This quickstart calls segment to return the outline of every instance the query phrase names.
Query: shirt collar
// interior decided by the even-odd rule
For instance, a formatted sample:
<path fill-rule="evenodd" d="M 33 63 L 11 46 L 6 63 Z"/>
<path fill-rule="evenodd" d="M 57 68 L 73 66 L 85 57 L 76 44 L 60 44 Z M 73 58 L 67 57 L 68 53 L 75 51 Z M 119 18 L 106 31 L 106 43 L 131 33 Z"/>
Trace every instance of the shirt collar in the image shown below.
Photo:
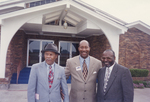
<path fill-rule="evenodd" d="M 55 62 L 51 65 L 52 67 L 53 70 L 54 68 Z M 49 66 L 45 61 L 47 67 L 49 68 L 50 64 Z"/>
<path fill-rule="evenodd" d="M 108 68 L 111 70 L 111 72 L 115 64 L 115 61 L 113 65 Z M 105 67 L 107 68 L 109 67 Z"/>
<path fill-rule="evenodd" d="M 83 64 L 84 59 L 87 64 L 88 59 L 89 61 L 89 56 L 85 59 L 80 56 L 79 57 L 80 59 Z"/>

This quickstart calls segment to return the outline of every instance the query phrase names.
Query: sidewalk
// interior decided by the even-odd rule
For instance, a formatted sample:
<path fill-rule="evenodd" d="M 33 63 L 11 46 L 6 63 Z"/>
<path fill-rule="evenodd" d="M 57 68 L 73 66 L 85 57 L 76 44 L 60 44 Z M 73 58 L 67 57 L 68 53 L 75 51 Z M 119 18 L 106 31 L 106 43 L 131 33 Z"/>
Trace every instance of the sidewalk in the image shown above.
<path fill-rule="evenodd" d="M 9 89 L 7 90 L 0 90 L 0 102 L 27 102 L 27 84 L 11 84 Z M 134 89 L 134 102 L 150 102 L 150 88 L 146 88 L 144 89 Z M 70 91 L 70 84 L 68 84 L 69 89 Z"/>

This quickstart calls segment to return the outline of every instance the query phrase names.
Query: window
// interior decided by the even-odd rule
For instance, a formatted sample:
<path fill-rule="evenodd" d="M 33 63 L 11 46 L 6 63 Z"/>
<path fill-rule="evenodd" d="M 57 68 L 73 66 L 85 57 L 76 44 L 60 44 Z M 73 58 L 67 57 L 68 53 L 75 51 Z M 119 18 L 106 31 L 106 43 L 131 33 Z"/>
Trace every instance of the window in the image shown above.
<path fill-rule="evenodd" d="M 45 4 L 53 2 L 59 1 L 61 0 L 38 0 L 40 1 L 30 2 L 30 7 L 33 7 Z"/>
<path fill-rule="evenodd" d="M 58 64 L 62 66 L 66 66 L 66 62 L 68 58 L 71 58 L 75 56 L 79 55 L 78 49 L 79 43 L 80 42 L 74 42 L 60 41 L 59 44 L 59 50 L 61 54 L 59 57 L 58 62 Z"/>
<path fill-rule="evenodd" d="M 41 50 L 43 50 L 45 46 L 49 43 L 54 43 L 54 41 L 50 40 L 41 40 L 29 39 L 28 42 L 27 57 L 27 66 L 31 66 L 36 63 L 38 63 L 44 61 L 44 56 L 41 52 Z"/>

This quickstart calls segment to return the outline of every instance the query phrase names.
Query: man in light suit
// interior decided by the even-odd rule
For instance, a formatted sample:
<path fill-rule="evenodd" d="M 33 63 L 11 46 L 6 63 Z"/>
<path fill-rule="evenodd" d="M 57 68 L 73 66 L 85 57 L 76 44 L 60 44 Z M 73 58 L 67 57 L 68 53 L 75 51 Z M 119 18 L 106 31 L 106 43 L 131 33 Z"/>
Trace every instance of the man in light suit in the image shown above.
<path fill-rule="evenodd" d="M 110 50 L 107 50 L 103 52 L 102 58 L 102 62 L 104 66 L 99 72 L 98 75 L 98 83 L 97 98 L 97 102 L 133 102 L 134 91 L 132 78 L 129 69 L 116 63 L 115 62 L 115 55 L 114 51 Z"/>
<path fill-rule="evenodd" d="M 70 102 L 96 102 L 96 82 L 97 74 L 99 70 L 102 66 L 101 61 L 91 56 L 89 56 L 90 48 L 89 44 L 86 40 L 82 40 L 79 44 L 79 48 L 78 49 L 80 53 L 80 55 L 74 57 L 67 60 L 66 65 L 65 72 L 67 79 L 71 74 L 71 86 L 70 97 L 69 95 Z M 85 59 L 85 63 L 84 61 Z"/>
<path fill-rule="evenodd" d="M 34 64 L 31 69 L 28 85 L 28 102 L 61 102 L 60 87 L 61 86 L 63 94 L 64 94 L 64 101 L 62 102 L 69 102 L 68 89 L 66 81 L 65 73 L 64 68 L 63 68 L 54 62 L 57 58 L 59 54 L 57 50 L 57 46 L 54 44 L 48 44 L 43 51 L 41 52 L 45 54 L 44 55 L 45 61 L 37 64 Z"/>

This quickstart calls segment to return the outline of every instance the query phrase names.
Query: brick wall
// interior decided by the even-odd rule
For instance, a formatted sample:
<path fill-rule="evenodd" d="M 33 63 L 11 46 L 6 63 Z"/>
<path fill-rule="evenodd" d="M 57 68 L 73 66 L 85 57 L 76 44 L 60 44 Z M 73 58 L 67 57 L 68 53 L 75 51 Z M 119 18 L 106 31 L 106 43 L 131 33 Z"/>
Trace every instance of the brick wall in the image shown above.
<path fill-rule="evenodd" d="M 131 28 L 133 29 L 129 29 L 125 34 L 120 35 L 120 43 L 119 47 L 120 45 L 119 52 L 119 63 L 124 66 L 125 66 L 130 69 L 130 68 L 147 69 L 150 71 L 150 42 L 149 43 L 150 39 L 150 35 L 147 34 L 135 28 Z M 149 76 L 150 78 L 150 74 L 149 72 Z"/>
<path fill-rule="evenodd" d="M 18 31 L 14 36 L 11 41 L 8 48 L 6 62 L 6 75 L 4 76 L 9 77 L 10 77 L 10 76 L 12 73 L 16 73 L 17 71 L 17 67 L 18 67 L 20 60 L 22 64 L 22 65 L 21 69 L 24 65 L 25 67 L 25 61 L 22 59 L 26 58 L 25 55 L 26 54 L 24 50 L 26 46 L 25 45 L 25 38 L 24 40 L 25 36 L 25 33 L 22 31 Z"/>
<path fill-rule="evenodd" d="M 90 55 L 100 60 L 102 56 L 103 51 L 105 51 L 107 49 L 111 49 L 111 47 L 105 35 L 98 35 L 94 36 L 91 36 L 86 39 L 89 41 L 91 50 L 90 51 Z"/>
<path fill-rule="evenodd" d="M 22 31 L 18 31 L 14 36 L 11 41 L 8 48 L 7 53 L 6 64 L 6 68 L 5 77 L 7 78 L 3 79 L 0 79 L 0 83 L 4 84 L 8 84 L 11 78 L 12 74 L 17 72 L 17 68 L 19 64 L 20 61 L 21 63 L 20 71 L 25 65 L 25 61 L 23 60 L 24 56 L 26 59 L 24 48 L 27 47 L 23 45 L 25 45 L 24 41 L 25 43 L 25 33 Z"/>

